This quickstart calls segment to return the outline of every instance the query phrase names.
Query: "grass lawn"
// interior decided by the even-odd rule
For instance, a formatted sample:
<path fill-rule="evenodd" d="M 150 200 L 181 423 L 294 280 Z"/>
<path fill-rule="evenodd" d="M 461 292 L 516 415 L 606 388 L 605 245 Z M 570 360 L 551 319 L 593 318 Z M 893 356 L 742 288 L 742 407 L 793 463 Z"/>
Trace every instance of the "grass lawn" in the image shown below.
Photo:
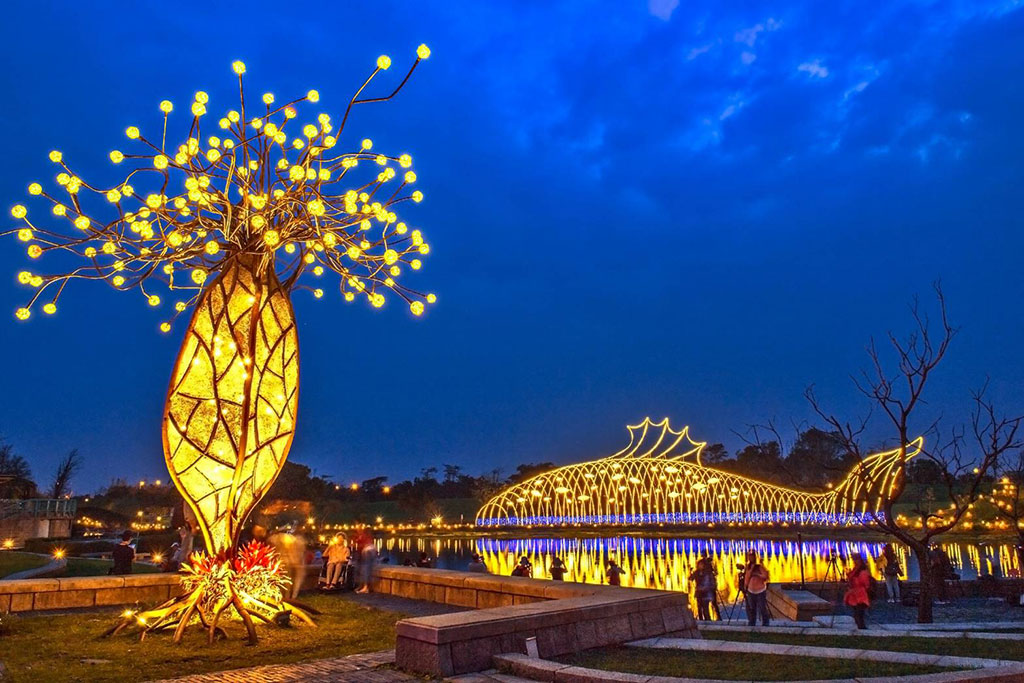
<path fill-rule="evenodd" d="M 859 660 L 839 660 L 745 653 L 729 654 L 707 652 L 618 646 L 590 650 L 557 659 L 561 662 L 588 668 L 656 676 L 680 676 L 726 680 L 794 680 L 892 676 L 934 673 L 949 670 L 944 668 Z"/>
<path fill-rule="evenodd" d="M 324 612 L 317 618 L 318 628 L 297 625 L 285 629 L 257 624 L 260 643 L 253 647 L 245 646 L 245 629 L 240 622 L 222 620 L 229 637 L 209 646 L 202 626 L 191 626 L 179 646 L 172 643 L 173 632 L 151 635 L 140 642 L 137 636 L 98 637 L 117 619 L 119 610 L 52 615 L 12 617 L 10 634 L 0 636 L 0 657 L 16 681 L 80 681 L 113 682 L 144 681 L 267 664 L 286 663 L 394 648 L 394 625 L 403 615 L 360 605 L 341 596 L 303 595 L 303 602 Z"/>
<path fill-rule="evenodd" d="M 44 566 L 51 561 L 51 557 L 30 553 L 11 551 L 2 551 L 0 555 L 0 579 L 13 573 Z M 63 573 L 52 575 L 56 577 L 69 577 L 106 576 L 112 564 L 111 560 L 87 558 L 69 557 L 66 569 Z M 133 573 L 154 573 L 160 570 L 151 564 L 133 563 Z"/>
<path fill-rule="evenodd" d="M 8 575 L 14 573 L 43 566 L 49 563 L 50 559 L 48 557 L 27 553 L 11 551 L 2 551 L 0 554 L 0 578 Z"/>
<path fill-rule="evenodd" d="M 708 639 L 746 642 L 787 644 L 921 653 L 1024 661 L 1024 641 L 970 639 L 961 637 L 941 638 L 925 638 L 894 636 L 846 636 L 825 634 L 806 635 L 754 632 L 706 631 L 703 636 Z"/>

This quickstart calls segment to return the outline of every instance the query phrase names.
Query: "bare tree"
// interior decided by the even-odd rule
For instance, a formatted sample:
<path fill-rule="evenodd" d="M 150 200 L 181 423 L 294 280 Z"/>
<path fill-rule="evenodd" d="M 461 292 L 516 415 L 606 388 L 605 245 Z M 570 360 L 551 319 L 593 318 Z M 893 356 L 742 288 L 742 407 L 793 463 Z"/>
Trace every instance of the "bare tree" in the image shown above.
<path fill-rule="evenodd" d="M 0 498 L 29 498 L 36 494 L 36 484 L 32 477 L 30 467 L 23 457 L 16 454 L 10 444 L 0 442 Z"/>
<path fill-rule="evenodd" d="M 932 623 L 935 583 L 945 579 L 931 561 L 930 549 L 934 539 L 954 528 L 982 495 L 982 483 L 993 474 L 1002 456 L 1019 445 L 1018 432 L 1023 417 L 1001 417 L 985 396 L 985 386 L 972 394 L 974 409 L 971 417 L 972 447 L 968 447 L 967 428 L 957 427 L 943 437 L 938 420 L 922 423 L 921 408 L 925 403 L 925 391 L 935 370 L 944 359 L 958 330 L 949 323 L 945 297 L 937 282 L 934 288 L 940 315 L 937 324 L 932 323 L 915 298 L 910 309 L 915 326 L 903 339 L 890 332 L 886 337 L 896 363 L 887 363 L 873 339 L 867 348 L 872 367 L 853 379 L 856 388 L 870 401 L 873 411 L 882 416 L 889 441 L 898 444 L 897 472 L 890 486 L 877 486 L 877 475 L 869 466 L 855 469 L 861 484 L 859 491 L 872 491 L 880 497 L 878 509 L 867 507 L 861 521 L 868 527 L 888 535 L 908 546 L 917 558 L 920 574 L 919 623 Z M 938 511 L 923 495 L 913 501 L 901 500 L 907 491 L 905 472 L 907 461 L 915 455 L 929 459 L 938 466 L 949 506 Z M 848 453 L 863 462 L 867 454 L 862 446 L 862 438 L 868 426 L 868 418 L 844 419 L 826 411 L 810 386 L 805 394 L 818 416 L 827 423 Z M 909 515 L 896 514 L 894 507 L 898 501 L 913 504 Z M 920 434 L 930 436 L 919 452 L 911 445 Z"/>
<path fill-rule="evenodd" d="M 51 498 L 59 498 L 65 495 L 68 491 L 71 478 L 80 470 L 82 463 L 82 459 L 77 450 L 73 449 L 62 459 L 56 468 L 51 489 Z"/>

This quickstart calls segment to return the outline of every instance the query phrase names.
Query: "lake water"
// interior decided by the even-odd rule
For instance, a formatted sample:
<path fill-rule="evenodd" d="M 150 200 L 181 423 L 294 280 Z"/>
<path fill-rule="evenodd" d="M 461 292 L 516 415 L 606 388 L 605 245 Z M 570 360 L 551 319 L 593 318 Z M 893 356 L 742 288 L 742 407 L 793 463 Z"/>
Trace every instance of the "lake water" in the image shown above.
<path fill-rule="evenodd" d="M 513 539 L 463 538 L 424 539 L 386 538 L 380 541 L 382 555 L 394 564 L 417 559 L 422 551 L 435 559 L 435 568 L 465 569 L 473 553 L 479 553 L 492 574 L 509 575 L 521 556 L 530 558 L 535 578 L 550 578 L 548 568 L 553 557 L 561 557 L 568 568 L 566 580 L 588 583 L 603 583 L 606 561 L 613 557 L 625 570 L 622 585 L 690 592 L 689 577 L 699 558 L 706 555 L 713 559 L 718 572 L 720 600 L 732 601 L 736 596 L 736 575 L 747 550 L 755 550 L 769 571 L 772 582 L 800 582 L 802 565 L 804 582 L 812 584 L 840 580 L 854 552 L 865 554 L 874 572 L 874 559 L 880 555 L 884 544 L 880 542 L 812 540 L 749 540 L 702 538 L 652 538 L 624 535 L 601 538 L 535 538 Z M 1021 575 L 1021 569 L 1011 544 L 949 543 L 942 545 L 958 574 L 966 581 L 986 572 L 997 577 Z M 896 546 L 908 579 L 918 580 L 917 562 L 907 548 Z"/>

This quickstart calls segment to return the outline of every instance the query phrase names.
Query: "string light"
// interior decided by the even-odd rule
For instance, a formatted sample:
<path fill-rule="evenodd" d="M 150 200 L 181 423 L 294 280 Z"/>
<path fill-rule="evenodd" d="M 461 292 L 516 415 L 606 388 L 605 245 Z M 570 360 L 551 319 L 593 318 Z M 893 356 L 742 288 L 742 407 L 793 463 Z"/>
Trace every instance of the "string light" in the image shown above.
<path fill-rule="evenodd" d="M 679 431 L 672 429 L 667 418 L 657 423 L 646 417 L 640 424 L 628 426 L 631 441 L 626 448 L 606 458 L 551 470 L 508 488 L 487 501 L 475 515 L 478 526 L 524 526 L 632 524 L 801 523 L 820 525 L 852 525 L 883 517 L 881 493 L 892 486 L 903 464 L 921 450 L 921 438 L 906 447 L 867 457 L 839 485 L 824 493 L 813 493 L 768 483 L 702 465 L 700 453 L 707 443 L 691 441 L 686 427 Z"/>
<path fill-rule="evenodd" d="M 244 122 L 234 109 L 222 118 L 223 135 L 202 140 L 196 133 L 177 146 L 165 144 L 164 132 L 151 138 L 140 126 L 129 126 L 124 133 L 139 149 L 110 151 L 110 162 L 128 167 L 125 180 L 103 188 L 80 180 L 61 151 L 50 151 L 50 160 L 64 171 L 58 175 L 59 190 L 51 192 L 38 183 L 28 185 L 28 194 L 68 222 L 58 225 L 37 224 L 30 205 L 14 204 L 9 213 L 21 225 L 0 235 L 18 235 L 33 260 L 58 251 L 86 259 L 87 263 L 66 272 L 42 274 L 27 304 L 17 309 L 16 318 L 27 321 L 36 304 L 56 303 L 70 280 L 106 281 L 121 290 L 163 288 L 188 292 L 185 309 L 174 311 L 167 325 L 198 302 L 207 274 L 218 274 L 239 254 L 259 251 L 288 289 L 319 290 L 304 284 L 304 275 L 331 269 L 341 277 L 341 293 L 355 292 L 376 308 L 390 295 L 402 299 L 415 316 L 431 303 L 426 294 L 404 285 L 390 269 L 397 262 L 412 265 L 430 246 L 410 237 L 394 212 L 403 203 L 421 201 L 423 193 L 410 187 L 416 182 L 410 154 L 371 153 L 369 138 L 348 152 L 336 147 L 340 131 L 326 114 L 319 114 L 318 125 L 286 125 L 298 112 L 297 105 L 319 102 L 319 91 L 312 90 L 286 105 L 275 105 L 273 95 L 264 96 L 269 111 Z M 391 99 L 402 87 L 381 98 L 361 95 L 371 80 L 390 66 L 391 59 L 383 55 L 370 78 L 349 105 Z M 78 200 L 75 194 L 100 194 L 117 215 L 103 219 L 102 208 Z M 198 91 L 192 106 L 197 118 L 211 105 L 207 92 Z M 291 255 L 297 246 L 301 259 L 275 259 L 277 250 L 284 246 Z M 166 124 L 174 105 L 165 99 L 159 106 Z M 247 68 L 238 60 L 231 65 L 240 82 Z M 430 52 L 422 45 L 409 75 Z M 368 160 L 378 170 L 361 173 L 360 160 Z M 262 129 L 262 136 L 247 135 L 246 127 Z M 173 277 L 178 270 L 193 274 L 191 279 Z M 68 208 L 60 195 L 70 195 L 74 208 Z M 147 302 L 160 301 L 159 294 L 147 293 Z M 258 174 L 255 169 L 286 169 Z M 260 137 L 272 139 L 277 144 L 265 145 Z M 353 280 L 362 286 L 351 290 Z"/>

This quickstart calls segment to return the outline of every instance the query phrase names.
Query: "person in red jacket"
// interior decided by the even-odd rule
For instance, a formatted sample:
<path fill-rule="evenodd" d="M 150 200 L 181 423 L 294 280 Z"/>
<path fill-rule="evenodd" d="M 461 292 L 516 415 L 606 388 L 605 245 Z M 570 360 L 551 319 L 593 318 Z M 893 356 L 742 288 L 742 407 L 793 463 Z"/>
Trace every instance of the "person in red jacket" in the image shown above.
<path fill-rule="evenodd" d="M 853 565 L 847 576 L 848 588 L 844 598 L 844 603 L 852 608 L 855 621 L 858 629 L 866 629 L 865 616 L 870 604 L 870 597 L 871 575 L 864 558 L 859 552 L 852 555 Z"/>

